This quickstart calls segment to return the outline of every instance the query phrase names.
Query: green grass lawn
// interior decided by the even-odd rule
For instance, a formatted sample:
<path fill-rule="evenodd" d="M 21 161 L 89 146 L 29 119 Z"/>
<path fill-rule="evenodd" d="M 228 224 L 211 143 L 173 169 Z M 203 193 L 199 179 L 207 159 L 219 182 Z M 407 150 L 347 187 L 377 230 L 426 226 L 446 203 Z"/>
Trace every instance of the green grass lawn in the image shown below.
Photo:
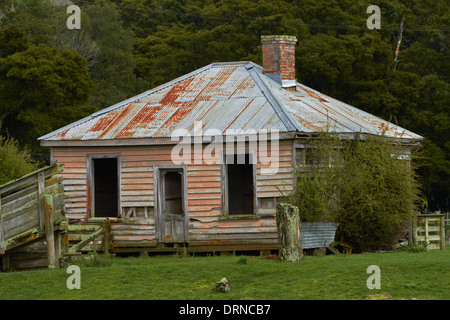
<path fill-rule="evenodd" d="M 292 300 L 301 299 L 363 299 L 369 295 L 387 293 L 395 299 L 450 299 L 450 250 L 419 253 L 400 252 L 396 253 L 379 253 L 344 255 L 306 256 L 303 260 L 293 263 L 239 256 L 180 257 L 176 256 L 160 256 L 141 258 L 124 258 L 114 257 L 112 265 L 100 267 L 81 265 L 81 289 L 67 289 L 66 282 L 69 276 L 66 269 L 38 270 L 0 273 L 0 299 L 151 299 L 185 300 L 234 299 Z M 381 289 L 367 289 L 366 282 L 370 274 L 366 273 L 369 265 L 378 265 L 381 271 Z M 225 277 L 227 278 L 232 288 L 227 294 L 215 291 L 215 283 Z"/>

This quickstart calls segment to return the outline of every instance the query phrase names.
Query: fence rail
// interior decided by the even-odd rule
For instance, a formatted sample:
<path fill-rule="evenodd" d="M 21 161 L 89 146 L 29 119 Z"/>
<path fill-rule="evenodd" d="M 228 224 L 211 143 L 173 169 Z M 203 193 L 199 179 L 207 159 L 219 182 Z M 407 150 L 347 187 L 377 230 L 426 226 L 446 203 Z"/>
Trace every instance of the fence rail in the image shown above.
<path fill-rule="evenodd" d="M 426 246 L 428 250 L 432 250 L 437 249 L 445 250 L 446 243 L 445 236 L 445 214 L 425 214 L 423 215 L 418 215 L 416 219 L 413 222 L 413 238 L 414 244 L 422 245 Z"/>

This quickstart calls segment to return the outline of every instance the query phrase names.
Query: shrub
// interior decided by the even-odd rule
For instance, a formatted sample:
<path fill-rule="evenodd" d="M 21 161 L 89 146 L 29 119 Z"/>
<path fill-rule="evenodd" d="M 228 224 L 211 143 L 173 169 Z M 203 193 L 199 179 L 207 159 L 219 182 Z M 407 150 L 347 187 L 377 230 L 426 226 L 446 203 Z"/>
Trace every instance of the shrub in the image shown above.
<path fill-rule="evenodd" d="M 401 252 L 416 253 L 420 253 L 427 252 L 427 247 L 428 246 L 411 244 L 412 245 L 402 246 L 398 247 L 396 251 Z"/>
<path fill-rule="evenodd" d="M 305 153 L 297 164 L 297 168 L 296 172 L 297 178 L 297 182 L 292 193 L 286 196 L 285 201 L 298 207 L 301 221 L 308 222 L 331 221 L 336 221 L 339 211 L 339 207 L 336 201 L 337 195 L 338 180 L 340 177 L 337 173 L 336 167 L 329 167 L 330 159 L 334 158 L 333 162 L 337 161 L 337 150 L 342 142 L 338 139 L 330 135 L 323 135 L 318 139 L 309 139 L 309 146 L 311 147 L 304 150 Z"/>
<path fill-rule="evenodd" d="M 27 150 L 22 150 L 20 149 L 17 141 L 12 138 L 5 138 L 0 136 L 0 185 L 4 184 L 12 180 L 17 179 L 26 174 L 36 170 L 38 168 L 38 164 L 33 160 Z"/>
<path fill-rule="evenodd" d="M 416 209 L 419 198 L 419 186 L 411 161 L 402 159 L 401 155 L 404 148 L 396 142 L 383 136 L 372 137 L 362 136 L 356 139 L 343 141 L 328 133 L 324 133 L 319 138 L 310 141 L 310 155 L 308 160 L 297 167 L 297 183 L 292 194 L 288 195 L 289 202 L 299 207 L 301 221 L 334 221 L 339 223 L 338 231 L 344 240 L 352 244 L 359 251 L 375 249 L 388 248 L 395 244 L 399 236 L 408 228 L 412 216 Z"/>

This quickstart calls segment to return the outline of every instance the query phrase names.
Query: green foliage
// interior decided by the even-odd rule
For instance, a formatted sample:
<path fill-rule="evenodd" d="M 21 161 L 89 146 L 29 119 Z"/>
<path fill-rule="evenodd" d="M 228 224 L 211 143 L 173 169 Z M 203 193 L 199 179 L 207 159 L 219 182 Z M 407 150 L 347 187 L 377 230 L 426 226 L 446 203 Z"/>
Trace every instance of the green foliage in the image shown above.
<path fill-rule="evenodd" d="M 73 264 L 82 267 L 99 267 L 97 268 L 105 267 L 109 267 L 113 264 L 114 260 L 114 255 L 110 254 L 100 254 L 94 250 L 93 252 L 79 259 L 73 261 Z"/>
<path fill-rule="evenodd" d="M 2 80 L 11 83 L 3 86 L 2 96 L 10 99 L 7 93 L 15 92 L 14 87 L 17 90 L 22 90 L 20 97 L 22 103 L 37 106 L 47 105 L 54 106 L 71 104 L 76 105 L 85 102 L 93 90 L 93 84 L 87 73 L 86 63 L 82 57 L 73 52 L 40 45 L 38 46 L 31 46 L 27 50 L 15 53 L 2 60 L 1 66 Z M 3 112 L 12 107 L 20 108 L 20 105 L 15 104 L 4 107 Z"/>
<path fill-rule="evenodd" d="M 95 52 L 89 67 L 89 73 L 97 88 L 90 98 L 91 104 L 99 108 L 104 108 L 110 106 L 137 94 L 149 89 L 148 84 L 142 79 L 137 77 L 134 72 L 136 65 L 136 60 L 133 54 L 133 49 L 134 41 L 132 32 L 122 27 L 122 22 L 119 18 L 119 12 L 115 7 L 111 6 L 89 5 L 91 6 L 83 6 L 84 17 L 83 22 L 86 29 L 82 30 L 93 46 L 95 46 Z"/>
<path fill-rule="evenodd" d="M 338 188 L 340 193 L 339 202 L 342 209 L 339 215 L 340 230 L 348 242 L 357 244 L 360 250 L 375 248 L 390 248 L 408 228 L 412 217 L 417 211 L 420 190 L 415 172 L 409 161 L 397 159 L 402 155 L 402 147 L 391 143 L 385 138 L 370 138 L 366 141 L 357 140 L 351 142 L 350 155 L 344 155 L 344 175 Z"/>
<path fill-rule="evenodd" d="M 8 134 L 16 138 L 21 144 L 30 146 L 33 156 L 45 160 L 48 151 L 40 147 L 37 138 L 56 129 L 82 118 L 102 108 L 116 103 L 147 89 L 144 80 L 136 78 L 134 74 L 133 37 L 131 33 L 123 28 L 118 16 L 117 10 L 110 6 L 91 5 L 82 7 L 82 30 L 68 30 L 65 22 L 67 18 L 66 6 L 54 5 L 47 1 L 38 0 L 15 1 L 13 10 L 5 5 L 4 15 L 0 20 L 0 126 L 3 135 Z"/>
<path fill-rule="evenodd" d="M 0 58 L 3 58 L 14 53 L 26 50 L 29 46 L 29 38 L 23 30 L 14 25 L 10 25 L 6 24 L 0 30 L 0 42 L 2 45 L 0 49 Z"/>
<path fill-rule="evenodd" d="M 239 264 L 248 264 L 248 258 L 246 257 L 240 257 L 238 261 L 236 262 Z"/>
<path fill-rule="evenodd" d="M 298 155 L 297 163 L 296 178 L 297 182 L 292 193 L 286 196 L 286 201 L 298 207 L 301 221 L 306 222 L 335 221 L 338 219 L 339 207 L 336 201 L 337 193 L 339 182 L 342 177 L 337 173 L 337 169 L 341 164 L 336 163 L 339 150 L 342 144 L 341 140 L 330 135 L 323 134 L 320 139 L 311 138 L 309 147 L 304 149 L 302 154 Z M 332 160 L 334 166 L 330 166 Z"/>
<path fill-rule="evenodd" d="M 396 249 L 396 251 L 400 252 L 415 253 L 423 253 L 428 251 L 426 246 L 422 245 L 418 245 L 410 244 L 412 245 L 401 246 Z"/>
<path fill-rule="evenodd" d="M 374 137 L 362 136 L 358 139 L 342 141 L 327 132 L 309 141 L 311 148 L 306 149 L 307 153 L 304 161 L 298 164 L 297 173 L 297 183 L 292 193 L 287 196 L 288 201 L 298 207 L 302 221 L 332 221 L 339 222 L 339 231 L 347 242 L 351 243 L 358 250 L 366 250 L 390 247 L 407 227 L 411 220 L 411 216 L 417 209 L 419 198 L 419 187 L 416 175 L 409 160 L 398 160 L 405 148 L 384 137 Z"/>
<path fill-rule="evenodd" d="M 38 165 L 31 157 L 27 150 L 21 150 L 18 145 L 18 142 L 11 138 L 7 138 L 0 137 L 0 185 L 4 184 L 12 180 L 18 179 L 22 176 L 38 169 Z"/>
<path fill-rule="evenodd" d="M 86 109 L 91 112 L 95 109 L 86 107 L 88 98 L 94 90 L 94 84 L 89 77 L 86 62 L 80 55 L 75 52 L 42 45 L 31 46 L 26 50 L 12 54 L 0 60 L 0 113 L 0 118 L 9 133 L 22 143 L 30 146 L 34 151 L 39 150 L 37 138 L 86 114 Z"/>

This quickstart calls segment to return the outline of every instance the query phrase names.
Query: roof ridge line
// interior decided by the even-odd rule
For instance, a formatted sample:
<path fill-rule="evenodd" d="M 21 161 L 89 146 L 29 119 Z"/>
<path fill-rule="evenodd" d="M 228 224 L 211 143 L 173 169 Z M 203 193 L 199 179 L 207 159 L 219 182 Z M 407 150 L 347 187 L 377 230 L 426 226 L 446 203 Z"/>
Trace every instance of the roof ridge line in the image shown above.
<path fill-rule="evenodd" d="M 295 121 L 293 121 L 289 114 L 285 109 L 283 105 L 272 91 L 266 84 L 265 81 L 258 72 L 254 70 L 253 66 L 249 66 L 251 67 L 247 67 L 248 71 L 259 88 L 270 104 L 285 126 L 289 131 L 300 131 Z"/>

